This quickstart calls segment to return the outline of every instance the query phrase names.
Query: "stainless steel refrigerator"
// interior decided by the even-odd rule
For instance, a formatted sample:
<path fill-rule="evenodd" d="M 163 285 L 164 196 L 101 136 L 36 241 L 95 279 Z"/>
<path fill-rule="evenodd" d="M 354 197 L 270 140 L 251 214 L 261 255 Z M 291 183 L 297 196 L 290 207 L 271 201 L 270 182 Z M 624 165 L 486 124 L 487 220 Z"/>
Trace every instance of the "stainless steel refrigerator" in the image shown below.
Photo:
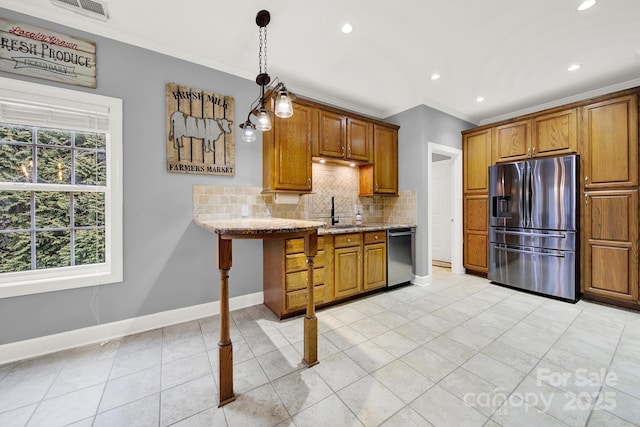
<path fill-rule="evenodd" d="M 579 299 L 578 276 L 578 228 L 579 224 L 578 207 L 578 156 L 569 156 L 535 159 L 491 166 L 489 170 L 489 256 L 488 279 L 494 282 L 574 302 Z"/>

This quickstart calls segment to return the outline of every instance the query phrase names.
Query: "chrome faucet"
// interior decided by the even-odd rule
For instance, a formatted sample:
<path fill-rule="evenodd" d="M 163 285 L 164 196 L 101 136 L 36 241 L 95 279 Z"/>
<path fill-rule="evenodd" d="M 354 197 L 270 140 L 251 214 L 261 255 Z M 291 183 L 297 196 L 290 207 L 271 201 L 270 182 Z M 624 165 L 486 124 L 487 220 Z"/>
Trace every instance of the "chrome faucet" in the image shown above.
<path fill-rule="evenodd" d="M 335 216 L 335 211 L 334 196 L 332 196 L 331 199 L 331 224 L 332 226 L 338 223 L 339 223 L 339 218 Z"/>

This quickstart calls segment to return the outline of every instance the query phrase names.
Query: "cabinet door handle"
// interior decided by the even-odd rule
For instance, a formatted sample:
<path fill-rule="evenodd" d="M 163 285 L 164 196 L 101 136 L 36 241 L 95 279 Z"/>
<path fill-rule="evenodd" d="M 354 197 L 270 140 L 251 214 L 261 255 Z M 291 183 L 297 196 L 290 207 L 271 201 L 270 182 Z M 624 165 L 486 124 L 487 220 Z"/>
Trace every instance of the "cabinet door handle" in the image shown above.
<path fill-rule="evenodd" d="M 308 178 L 308 188 L 311 189 L 312 187 L 312 182 L 311 178 Z"/>
<path fill-rule="evenodd" d="M 379 187 L 377 181 L 375 184 L 374 192 L 375 191 L 377 192 Z"/>
<path fill-rule="evenodd" d="M 376 240 L 380 237 L 376 235 L 374 237 L 375 241 Z"/>
<path fill-rule="evenodd" d="M 586 195 L 585 193 L 585 205 L 589 206 L 588 205 L 588 201 L 589 195 Z"/>
<path fill-rule="evenodd" d="M 350 243 L 351 242 L 351 238 L 347 238 L 347 242 Z"/>
<path fill-rule="evenodd" d="M 345 154 L 345 149 L 344 144 L 341 148 L 342 154 L 343 157 Z"/>
<path fill-rule="evenodd" d="M 527 151 L 527 157 L 531 157 L 531 147 L 529 147 Z"/>
<path fill-rule="evenodd" d="M 589 183 L 588 182 L 589 177 L 587 176 L 585 176 L 585 185 Z"/>
<path fill-rule="evenodd" d="M 532 157 L 535 157 L 536 147 L 533 147 L 532 152 Z"/>

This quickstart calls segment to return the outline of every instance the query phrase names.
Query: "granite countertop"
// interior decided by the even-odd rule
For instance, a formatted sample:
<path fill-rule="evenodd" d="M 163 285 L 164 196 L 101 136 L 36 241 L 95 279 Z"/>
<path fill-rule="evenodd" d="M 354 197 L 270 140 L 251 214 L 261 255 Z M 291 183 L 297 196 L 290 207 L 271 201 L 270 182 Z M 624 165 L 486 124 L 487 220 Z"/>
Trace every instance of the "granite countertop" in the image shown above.
<path fill-rule="evenodd" d="M 318 229 L 318 235 L 330 235 L 352 233 L 386 230 L 392 228 L 398 228 L 415 227 L 415 224 L 394 224 L 372 223 L 364 223 L 366 224 L 358 225 L 338 224 L 335 226 L 325 226 Z"/>
<path fill-rule="evenodd" d="M 276 218 L 239 218 L 217 219 L 208 218 L 205 214 L 194 218 L 192 222 L 207 230 L 219 234 L 251 235 L 266 234 L 271 234 L 309 231 L 314 229 L 318 229 L 325 226 L 325 222 Z"/>

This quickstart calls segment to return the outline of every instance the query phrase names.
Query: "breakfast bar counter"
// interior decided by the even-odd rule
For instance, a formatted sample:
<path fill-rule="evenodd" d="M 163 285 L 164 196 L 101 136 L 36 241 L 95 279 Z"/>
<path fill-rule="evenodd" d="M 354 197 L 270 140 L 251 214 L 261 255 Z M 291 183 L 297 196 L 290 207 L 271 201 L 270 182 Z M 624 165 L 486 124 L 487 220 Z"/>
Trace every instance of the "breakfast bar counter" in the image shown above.
<path fill-rule="evenodd" d="M 315 312 L 313 285 L 314 258 L 317 253 L 317 247 L 318 229 L 324 226 L 323 222 L 274 218 L 243 218 L 221 219 L 211 218 L 205 215 L 194 216 L 194 223 L 217 236 L 218 267 L 220 271 L 220 315 L 221 319 L 220 328 L 219 355 L 219 407 L 236 400 L 233 389 L 233 356 L 232 345 L 229 328 L 229 300 L 228 285 L 229 271 L 232 265 L 232 239 L 283 239 L 299 237 L 304 237 L 304 253 L 307 258 L 307 301 L 306 314 L 304 318 L 304 355 L 303 362 L 307 366 L 312 366 L 318 363 L 317 356 L 317 320 Z"/>

